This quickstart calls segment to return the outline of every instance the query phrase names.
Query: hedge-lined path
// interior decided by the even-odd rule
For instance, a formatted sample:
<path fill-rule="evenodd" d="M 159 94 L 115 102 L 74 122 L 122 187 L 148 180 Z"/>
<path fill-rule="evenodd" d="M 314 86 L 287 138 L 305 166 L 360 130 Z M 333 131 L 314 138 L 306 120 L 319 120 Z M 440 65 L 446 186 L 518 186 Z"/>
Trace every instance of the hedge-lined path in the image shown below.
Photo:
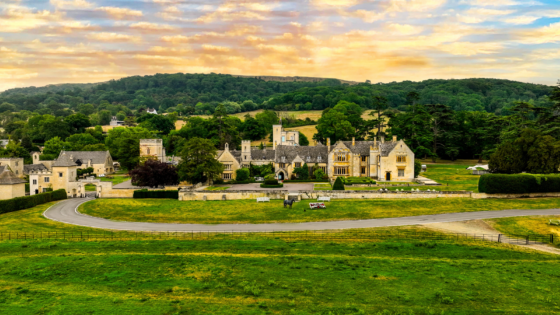
<path fill-rule="evenodd" d="M 201 231 L 223 232 L 227 231 L 246 232 L 291 231 L 322 230 L 368 228 L 397 226 L 422 225 L 433 223 L 451 222 L 472 220 L 524 216 L 553 215 L 560 215 L 560 209 L 528 210 L 510 210 L 452 213 L 432 215 L 378 219 L 319 222 L 293 223 L 247 224 L 193 224 L 159 223 L 136 222 L 114 221 L 86 215 L 79 213 L 77 209 L 79 205 L 94 199 L 86 198 L 82 199 L 71 199 L 59 202 L 45 211 L 43 215 L 49 219 L 69 224 L 103 229 L 116 230 L 143 231 L 156 231 L 160 232 L 175 231 Z"/>

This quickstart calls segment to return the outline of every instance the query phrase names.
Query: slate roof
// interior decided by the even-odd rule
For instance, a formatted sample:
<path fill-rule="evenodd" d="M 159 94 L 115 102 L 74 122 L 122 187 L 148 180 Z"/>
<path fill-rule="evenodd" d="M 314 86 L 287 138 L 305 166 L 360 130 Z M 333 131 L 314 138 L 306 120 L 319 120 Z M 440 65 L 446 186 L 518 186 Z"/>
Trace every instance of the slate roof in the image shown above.
<path fill-rule="evenodd" d="M 110 155 L 109 151 L 61 151 L 59 158 L 65 153 L 68 157 L 72 156 L 74 162 L 80 162 L 83 164 L 87 164 L 90 159 L 92 164 L 105 164 L 109 155 Z M 54 166 L 59 166 L 61 165 L 56 165 L 56 161 Z"/>
<path fill-rule="evenodd" d="M 251 159 L 254 160 L 269 160 L 273 161 L 275 158 L 275 150 L 271 150 L 267 149 L 268 150 L 258 150 L 254 149 L 256 150 L 251 150 Z"/>
<path fill-rule="evenodd" d="M 70 159 L 70 154 L 66 154 L 68 153 L 64 151 L 62 151 L 59 156 L 53 164 L 53 167 L 75 166 L 77 166 L 78 165 L 74 162 L 74 160 Z"/>
<path fill-rule="evenodd" d="M 11 170 L 7 169 L 6 169 L 0 173 L 0 185 L 12 185 L 26 183 L 26 181 L 16 176 Z"/>
<path fill-rule="evenodd" d="M 352 153 L 357 154 L 369 156 L 370 152 L 370 147 L 374 145 L 374 141 L 355 141 L 355 145 L 352 147 L 352 141 L 342 141 L 342 143 L 348 147 Z M 387 157 L 392 150 L 397 146 L 397 142 L 388 141 L 390 142 L 378 143 L 380 148 L 382 157 Z"/>
<path fill-rule="evenodd" d="M 280 145 L 276 147 L 276 152 L 275 163 L 292 163 L 294 159 L 298 156 L 306 163 L 328 163 L 328 148 L 325 146 L 290 146 Z M 285 160 L 282 160 L 282 157 L 285 157 Z M 321 158 L 319 161 L 319 156 Z"/>
<path fill-rule="evenodd" d="M 28 174 L 32 171 L 48 171 L 48 169 L 42 164 L 28 164 L 24 165 L 24 174 Z"/>
<path fill-rule="evenodd" d="M 240 151 L 235 150 L 231 150 L 229 151 L 232 156 L 233 156 L 240 164 L 242 160 L 241 157 L 242 152 Z"/>

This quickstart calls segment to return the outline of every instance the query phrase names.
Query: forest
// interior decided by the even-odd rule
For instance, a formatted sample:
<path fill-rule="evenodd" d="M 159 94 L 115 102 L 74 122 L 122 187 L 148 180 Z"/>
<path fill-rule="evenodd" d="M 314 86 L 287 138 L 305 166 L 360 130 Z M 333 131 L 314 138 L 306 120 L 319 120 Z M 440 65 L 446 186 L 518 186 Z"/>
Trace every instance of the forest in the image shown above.
<path fill-rule="evenodd" d="M 162 138 L 169 155 L 178 154 L 186 142 L 194 138 L 208 139 L 217 149 L 223 149 L 226 143 L 235 148 L 240 146 L 242 139 L 265 142 L 273 126 L 280 121 L 277 111 L 320 110 L 322 114 L 318 121 L 288 117 L 282 120 L 285 127 L 313 125 L 317 131 L 312 140 L 302 135 L 303 146 L 311 140 L 323 142 L 329 137 L 332 142 L 351 139 L 368 140 L 395 135 L 405 140 L 418 157 L 436 159 L 492 159 L 491 167 L 498 172 L 556 172 L 559 164 L 560 113 L 560 89 L 556 87 L 493 79 L 429 80 L 421 82 L 365 83 L 350 86 L 334 79 L 317 82 L 276 82 L 214 74 L 162 74 L 153 76 L 133 77 L 97 84 L 53 85 L 41 88 L 32 87 L 8 90 L 0 94 L 0 139 L 11 139 L 10 143 L 0 150 L 0 156 L 21 156 L 30 161 L 30 153 L 44 146 L 43 159 L 53 159 L 62 150 L 110 150 L 112 157 L 129 169 L 139 163 L 138 140 L 144 138 Z M 124 123 L 127 128 L 117 128 L 106 133 L 99 126 L 108 125 L 113 116 Z M 181 130 L 175 130 L 175 123 L 179 118 L 187 122 Z M 257 110 L 261 111 L 245 116 L 243 120 L 233 114 Z M 516 155 L 520 163 L 513 165 L 506 160 Z M 159 116 L 146 113 L 148 108 L 158 109 Z M 546 157 L 535 161 L 537 153 Z M 205 114 L 205 118 L 192 115 Z"/>

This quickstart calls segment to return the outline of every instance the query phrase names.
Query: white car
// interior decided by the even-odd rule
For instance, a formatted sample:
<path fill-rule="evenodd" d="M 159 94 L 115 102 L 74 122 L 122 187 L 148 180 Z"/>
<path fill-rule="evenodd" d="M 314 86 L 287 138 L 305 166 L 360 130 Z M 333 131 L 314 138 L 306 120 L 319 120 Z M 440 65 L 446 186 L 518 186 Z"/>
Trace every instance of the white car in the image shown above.
<path fill-rule="evenodd" d="M 101 174 L 96 177 L 104 177 L 107 175 L 103 174 Z"/>

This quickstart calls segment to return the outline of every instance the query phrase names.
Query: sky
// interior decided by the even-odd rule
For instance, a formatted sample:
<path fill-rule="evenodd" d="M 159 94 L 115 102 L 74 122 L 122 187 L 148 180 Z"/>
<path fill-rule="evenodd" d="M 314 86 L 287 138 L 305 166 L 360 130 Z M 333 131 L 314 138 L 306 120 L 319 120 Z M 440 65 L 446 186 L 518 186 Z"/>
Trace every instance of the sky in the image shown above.
<path fill-rule="evenodd" d="M 135 75 L 150 75 L 158 73 L 214 73 L 248 75 L 303 76 L 333 78 L 363 82 L 418 81 L 428 79 L 499 78 L 552 85 L 558 83 L 560 66 L 560 0 L 353 0 L 182 0 L 0 0 L 0 91 L 10 88 L 65 83 L 83 83 L 100 82 Z"/>

